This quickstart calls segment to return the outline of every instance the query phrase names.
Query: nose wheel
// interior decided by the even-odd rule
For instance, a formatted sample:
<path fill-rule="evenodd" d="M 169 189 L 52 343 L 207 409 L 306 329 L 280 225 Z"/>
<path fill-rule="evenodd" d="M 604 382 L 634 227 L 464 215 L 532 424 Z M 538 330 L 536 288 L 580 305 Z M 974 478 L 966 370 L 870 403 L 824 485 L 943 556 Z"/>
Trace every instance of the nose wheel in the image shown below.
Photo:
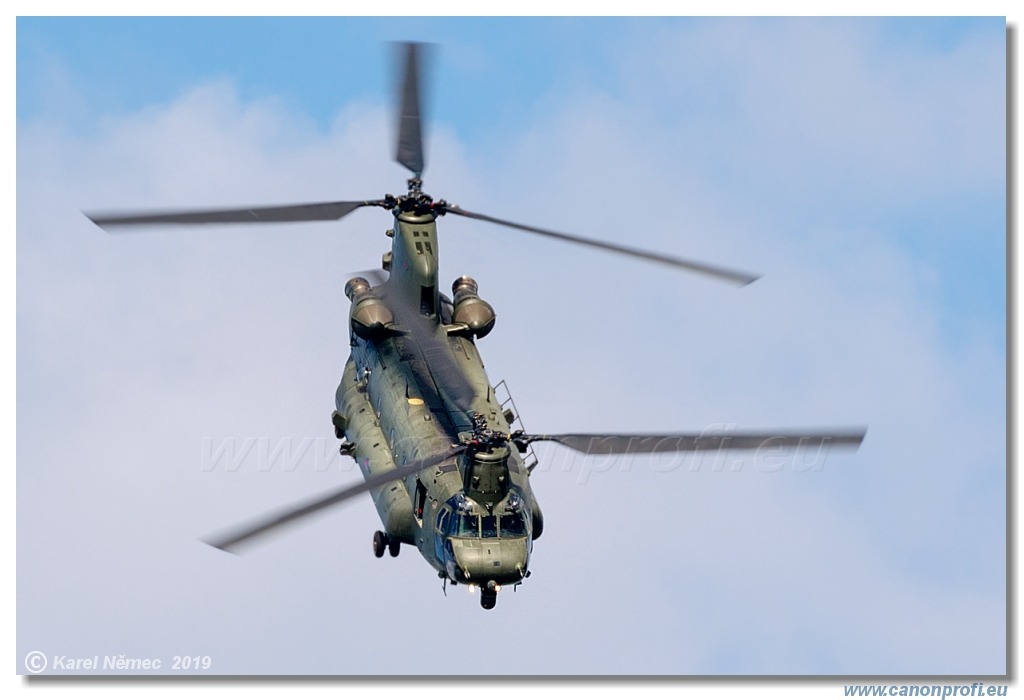
<path fill-rule="evenodd" d="M 500 586 L 493 581 L 489 581 L 486 585 L 481 588 L 481 597 L 480 601 L 482 608 L 489 610 L 495 607 L 497 599 L 497 595 L 500 590 Z"/>
<path fill-rule="evenodd" d="M 400 552 L 401 541 L 390 537 L 382 531 L 375 531 L 373 537 L 373 550 L 375 557 L 382 558 L 386 550 L 392 557 L 397 557 Z"/>

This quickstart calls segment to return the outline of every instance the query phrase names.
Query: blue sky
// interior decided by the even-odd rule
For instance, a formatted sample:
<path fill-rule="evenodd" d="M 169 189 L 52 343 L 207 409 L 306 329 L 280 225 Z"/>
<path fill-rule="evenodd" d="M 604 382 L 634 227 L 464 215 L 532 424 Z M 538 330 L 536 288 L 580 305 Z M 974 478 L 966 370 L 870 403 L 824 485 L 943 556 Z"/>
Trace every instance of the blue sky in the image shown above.
<path fill-rule="evenodd" d="M 480 650 L 465 651 L 482 673 L 831 674 L 995 674 L 1005 670 L 1005 23 L 986 20 L 23 19 L 18 22 L 18 652 L 155 654 L 204 645 L 227 673 L 464 673 L 463 667 L 437 648 L 394 668 L 379 656 L 416 615 L 469 627 L 486 618 L 460 590 L 443 597 L 430 569 L 411 552 L 381 563 L 367 544 L 378 521 L 367 499 L 238 559 L 207 550 L 196 537 L 357 475 L 338 460 L 325 467 L 307 454 L 291 470 L 243 459 L 237 470 L 201 470 L 204 443 L 256 438 L 273 445 L 329 438 L 331 399 L 344 361 L 345 274 L 372 266 L 386 247 L 386 215 L 358 213 L 338 225 L 106 236 L 84 221 L 80 209 L 224 205 L 373 197 L 403 188 L 404 172 L 391 162 L 391 90 L 385 41 L 414 38 L 435 43 L 425 190 L 478 211 L 760 272 L 765 277 L 742 291 L 464 221 L 441 220 L 443 275 L 473 274 L 500 316 L 494 333 L 479 344 L 493 381 L 508 378 L 528 428 L 535 431 L 661 431 L 727 423 L 747 427 L 867 424 L 868 438 L 860 452 L 772 472 L 747 460 L 720 470 L 690 462 L 598 464 L 547 449 L 536 487 L 548 520 L 529 582 L 487 617 L 522 649 L 546 639 L 559 653 L 526 656 L 513 670 Z"/>

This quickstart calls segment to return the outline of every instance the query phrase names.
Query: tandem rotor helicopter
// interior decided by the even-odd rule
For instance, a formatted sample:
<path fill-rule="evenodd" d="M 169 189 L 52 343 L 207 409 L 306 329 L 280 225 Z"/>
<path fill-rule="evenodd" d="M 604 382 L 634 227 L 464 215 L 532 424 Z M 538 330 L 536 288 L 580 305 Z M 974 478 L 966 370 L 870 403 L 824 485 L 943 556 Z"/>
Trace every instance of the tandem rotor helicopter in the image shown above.
<path fill-rule="evenodd" d="M 383 524 L 373 537 L 373 554 L 398 556 L 402 544 L 414 546 L 447 584 L 479 587 L 482 608 L 494 608 L 500 587 L 519 584 L 529 577 L 532 546 L 544 529 L 543 515 L 530 481 L 537 462 L 531 443 L 547 440 L 591 456 L 673 452 L 758 449 L 764 447 L 858 447 L 865 429 L 661 434 L 531 434 L 524 431 L 510 397 L 504 399 L 488 379 L 476 344 L 495 327 L 495 310 L 479 296 L 477 282 L 465 275 L 453 281 L 451 298 L 440 291 L 438 273 L 439 249 L 437 219 L 452 214 L 687 270 L 738 285 L 748 284 L 758 277 L 730 269 L 520 224 L 467 210 L 423 192 L 424 155 L 420 101 L 422 44 L 407 43 L 398 45 L 402 69 L 396 161 L 411 171 L 406 193 L 372 200 L 326 202 L 267 207 L 195 211 L 86 213 L 93 222 L 105 230 L 148 225 L 270 223 L 338 220 L 362 207 L 380 207 L 392 213 L 391 250 L 383 255 L 382 269 L 359 274 L 347 282 L 351 352 L 338 387 L 332 421 L 342 454 L 355 458 L 365 479 L 267 516 L 207 542 L 227 552 L 287 524 L 369 491 Z"/>

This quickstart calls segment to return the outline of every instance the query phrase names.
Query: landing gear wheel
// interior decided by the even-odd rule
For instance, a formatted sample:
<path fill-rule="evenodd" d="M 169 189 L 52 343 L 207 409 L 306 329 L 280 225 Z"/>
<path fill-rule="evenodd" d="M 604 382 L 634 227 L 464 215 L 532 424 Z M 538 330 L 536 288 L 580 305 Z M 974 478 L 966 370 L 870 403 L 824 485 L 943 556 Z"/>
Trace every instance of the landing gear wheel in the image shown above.
<path fill-rule="evenodd" d="M 388 551 L 391 557 L 396 557 L 399 555 L 401 543 L 399 540 L 395 539 L 388 538 L 388 543 L 387 545 Z"/>
<path fill-rule="evenodd" d="M 388 546 L 389 539 L 386 534 L 380 531 L 375 531 L 373 538 L 373 549 L 375 557 L 382 558 L 384 554 L 385 550 Z"/>
<path fill-rule="evenodd" d="M 482 608 L 489 610 L 494 608 L 496 604 L 498 591 L 501 589 L 494 581 L 489 581 L 489 583 L 481 588 L 481 597 L 480 601 Z"/>

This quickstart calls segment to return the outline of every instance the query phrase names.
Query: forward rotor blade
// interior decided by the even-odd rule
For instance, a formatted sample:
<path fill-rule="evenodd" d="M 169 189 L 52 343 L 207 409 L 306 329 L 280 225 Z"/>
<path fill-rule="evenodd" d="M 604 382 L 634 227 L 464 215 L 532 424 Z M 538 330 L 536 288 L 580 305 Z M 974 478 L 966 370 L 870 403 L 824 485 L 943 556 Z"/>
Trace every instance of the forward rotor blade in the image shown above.
<path fill-rule="evenodd" d="M 717 278 L 739 286 L 744 286 L 756 280 L 761 276 L 663 254 L 655 253 L 579 236 L 521 224 L 469 211 L 454 205 L 448 205 L 445 211 L 462 216 L 492 223 L 573 243 L 584 245 L 675 267 Z"/>
<path fill-rule="evenodd" d="M 424 50 L 424 45 L 415 43 L 398 44 L 398 54 L 402 69 L 402 79 L 399 85 L 399 102 L 400 106 L 396 160 L 412 172 L 417 177 L 421 176 L 425 166 L 422 137 L 420 85 L 421 81 L 420 68 L 420 57 Z"/>
<path fill-rule="evenodd" d="M 366 201 L 328 202 L 278 206 L 211 210 L 182 210 L 147 212 L 86 212 L 86 216 L 97 225 L 107 230 L 119 227 L 157 225 L 190 224 L 270 223 L 338 220 L 360 207 L 385 205 L 381 199 Z"/>
<path fill-rule="evenodd" d="M 443 389 L 460 411 L 470 412 L 476 393 L 463 372 L 459 369 L 447 340 L 438 337 L 433 321 L 421 315 L 411 299 L 385 286 L 390 276 L 380 269 L 370 269 L 352 273 L 352 277 L 362 277 L 368 281 L 372 287 L 381 291 L 383 298 L 416 343 L 420 354 L 435 384 Z"/>
<path fill-rule="evenodd" d="M 410 299 L 393 290 L 385 287 L 384 298 L 417 345 L 423 360 L 436 385 L 453 401 L 458 410 L 465 412 L 471 410 L 476 393 L 466 376 L 459 367 L 454 357 L 452 349 L 446 337 L 439 337 L 436 324 L 430 319 L 421 315 Z"/>
<path fill-rule="evenodd" d="M 421 326 L 420 330 L 413 332 L 431 374 L 439 388 L 448 395 L 459 411 L 465 413 L 471 411 L 476 392 L 454 359 L 452 350 L 447 340 L 439 340 L 433 333 L 433 327 L 418 320 L 417 324 Z"/>
<path fill-rule="evenodd" d="M 572 434 L 525 436 L 525 442 L 552 441 L 585 454 L 642 454 L 697 451 L 770 449 L 778 447 L 811 448 L 836 447 L 857 449 L 866 435 L 866 427 L 818 431 L 807 431 L 793 430 L 770 432 L 740 432 L 628 435 Z"/>
<path fill-rule="evenodd" d="M 365 492 L 392 482 L 402 480 L 409 476 L 443 462 L 465 451 L 466 446 L 459 446 L 440 455 L 403 465 L 392 471 L 374 476 L 366 480 L 329 493 L 307 502 L 295 505 L 280 513 L 266 516 L 229 534 L 207 540 L 206 543 L 216 548 L 233 553 L 238 546 L 258 536 L 262 535 L 294 521 L 311 515 L 331 506 L 336 505 Z"/>
<path fill-rule="evenodd" d="M 388 276 L 383 269 L 375 268 L 348 273 L 347 278 L 361 277 L 365 279 L 370 283 L 371 287 L 380 287 L 387 283 Z"/>

